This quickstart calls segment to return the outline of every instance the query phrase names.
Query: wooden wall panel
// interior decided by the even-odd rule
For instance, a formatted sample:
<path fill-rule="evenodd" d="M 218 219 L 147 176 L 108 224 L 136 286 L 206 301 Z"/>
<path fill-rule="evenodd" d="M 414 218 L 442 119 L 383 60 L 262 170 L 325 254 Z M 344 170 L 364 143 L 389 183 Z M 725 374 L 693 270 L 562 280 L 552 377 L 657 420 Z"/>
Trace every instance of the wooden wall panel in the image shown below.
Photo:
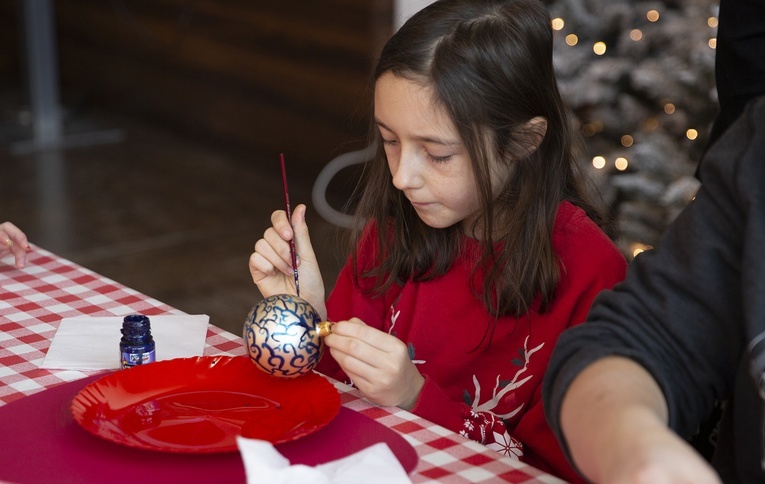
<path fill-rule="evenodd" d="M 363 146 L 368 121 L 369 73 L 380 47 L 389 35 L 392 22 L 392 0 L 281 0 L 277 2 L 258 0 L 56 0 L 62 92 L 78 92 L 86 104 L 127 111 L 178 128 L 192 135 L 228 143 L 231 148 L 251 152 L 254 160 L 272 160 L 281 151 L 288 153 L 290 165 L 298 165 L 306 176 L 314 176 L 324 164 L 339 153 Z"/>
<path fill-rule="evenodd" d="M 18 86 L 21 82 L 21 75 L 20 58 L 21 54 L 20 41 L 20 33 L 19 26 L 20 22 L 18 5 L 13 1 L 0 1 L 0 84 L 0 89 L 10 86 Z M 4 115 L 10 116 L 10 113 L 13 109 L 11 102 L 6 92 L 0 99 L 0 109 L 2 109 Z"/>

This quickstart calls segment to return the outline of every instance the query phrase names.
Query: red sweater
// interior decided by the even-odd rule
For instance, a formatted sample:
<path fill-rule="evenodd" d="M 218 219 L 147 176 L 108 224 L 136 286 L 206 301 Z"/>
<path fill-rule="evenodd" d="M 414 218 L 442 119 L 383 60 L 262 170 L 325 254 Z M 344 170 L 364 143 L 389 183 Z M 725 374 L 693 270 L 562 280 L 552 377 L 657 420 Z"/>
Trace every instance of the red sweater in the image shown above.
<path fill-rule="evenodd" d="M 338 321 L 358 317 L 368 325 L 394 335 L 408 345 L 410 357 L 427 380 L 412 412 L 426 419 L 567 480 L 581 480 L 567 462 L 545 420 L 541 399 L 542 379 L 552 350 L 560 333 L 568 327 L 583 322 L 594 297 L 603 289 L 610 288 L 625 277 L 627 262 L 612 242 L 583 211 L 566 201 L 559 208 L 552 237 L 553 248 L 558 256 L 561 275 L 555 299 L 545 314 L 532 311 L 520 318 L 505 317 L 498 320 L 489 345 L 483 342 L 491 317 L 481 301 L 472 294 L 469 283 L 473 263 L 466 257 L 458 257 L 450 271 L 439 278 L 425 282 L 407 282 L 402 286 L 394 285 L 383 297 L 373 298 L 354 285 L 351 263 L 345 265 L 327 302 L 329 320 Z M 364 239 L 359 251 L 359 267 L 368 267 L 373 256 L 377 251 L 375 234 Z M 316 369 L 343 382 L 347 377 L 327 352 Z M 479 242 L 465 238 L 466 252 L 475 252 Z M 375 281 L 360 278 L 360 282 L 365 288 Z"/>

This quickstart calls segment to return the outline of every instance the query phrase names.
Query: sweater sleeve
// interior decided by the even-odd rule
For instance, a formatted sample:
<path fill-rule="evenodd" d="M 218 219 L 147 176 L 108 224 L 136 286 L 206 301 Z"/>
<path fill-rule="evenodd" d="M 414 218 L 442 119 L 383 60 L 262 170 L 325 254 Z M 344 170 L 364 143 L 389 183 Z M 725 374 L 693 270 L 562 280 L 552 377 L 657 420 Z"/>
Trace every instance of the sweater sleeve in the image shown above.
<path fill-rule="evenodd" d="M 367 325 L 378 329 L 382 327 L 386 309 L 386 301 L 384 297 L 373 296 L 370 291 L 375 281 L 371 278 L 356 278 L 351 256 L 349 257 L 341 271 L 330 295 L 327 300 L 327 312 L 329 321 L 344 321 L 354 317 L 361 319 Z M 372 265 L 377 254 L 376 241 L 377 232 L 374 226 L 370 225 L 365 231 L 357 252 L 358 258 L 357 263 L 362 271 Z M 315 370 L 321 373 L 346 383 L 350 383 L 349 379 L 332 357 L 329 351 L 325 352 Z"/>
<path fill-rule="evenodd" d="M 352 314 L 352 305 L 351 300 L 353 292 L 353 278 L 351 274 L 351 263 L 347 262 L 340 273 L 333 289 L 327 301 L 328 321 L 338 321 L 347 320 Z M 331 355 L 329 349 L 325 347 L 324 352 L 318 364 L 315 369 L 318 372 L 342 382 L 348 383 L 349 379 Z"/>
<path fill-rule="evenodd" d="M 334 288 L 327 301 L 328 320 L 337 322 L 347 320 L 355 316 L 369 326 L 381 328 L 385 311 L 385 301 L 383 297 L 373 297 L 362 292 L 356 287 L 352 273 L 352 265 L 349 261 L 341 271 Z M 350 383 L 349 379 L 331 355 L 328 349 L 325 352 L 316 368 L 318 372 L 343 382 Z"/>

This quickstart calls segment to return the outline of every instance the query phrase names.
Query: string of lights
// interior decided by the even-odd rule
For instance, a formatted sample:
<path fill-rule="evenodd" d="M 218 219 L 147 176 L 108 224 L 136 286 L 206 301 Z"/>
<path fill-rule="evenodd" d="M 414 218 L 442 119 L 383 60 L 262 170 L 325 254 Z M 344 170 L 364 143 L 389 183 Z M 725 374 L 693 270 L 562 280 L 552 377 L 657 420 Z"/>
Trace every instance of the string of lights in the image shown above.
<path fill-rule="evenodd" d="M 718 0 L 674 0 L 643 2 L 612 0 L 606 4 L 596 0 L 548 0 L 555 36 L 554 57 L 561 87 L 575 114 L 581 131 L 586 141 L 594 177 L 617 219 L 620 233 L 616 242 L 628 258 L 656 245 L 665 227 L 694 196 L 699 184 L 693 176 L 696 165 L 706 145 L 707 135 L 717 109 L 714 73 Z"/>

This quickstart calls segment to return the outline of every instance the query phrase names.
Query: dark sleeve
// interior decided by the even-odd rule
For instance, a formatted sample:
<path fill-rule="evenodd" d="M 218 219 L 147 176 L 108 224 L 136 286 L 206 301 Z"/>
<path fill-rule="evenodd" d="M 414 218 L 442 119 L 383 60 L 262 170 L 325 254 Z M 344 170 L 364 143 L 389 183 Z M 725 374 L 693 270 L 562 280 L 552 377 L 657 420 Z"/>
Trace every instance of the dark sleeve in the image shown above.
<path fill-rule="evenodd" d="M 712 410 L 715 399 L 724 399 L 730 395 L 737 367 L 745 348 L 744 317 L 758 308 L 744 303 L 743 299 L 757 290 L 764 291 L 765 260 L 762 256 L 765 218 L 765 120 L 765 98 L 759 98 L 709 151 L 702 165 L 704 181 L 695 199 L 668 228 L 658 248 L 641 254 L 631 263 L 626 280 L 597 298 L 585 324 L 564 332 L 554 350 L 544 384 L 546 418 L 566 450 L 560 431 L 559 413 L 562 399 L 571 381 L 587 365 L 604 356 L 617 355 L 631 358 L 646 368 L 658 382 L 668 402 L 670 426 L 682 436 L 690 437 Z"/>

